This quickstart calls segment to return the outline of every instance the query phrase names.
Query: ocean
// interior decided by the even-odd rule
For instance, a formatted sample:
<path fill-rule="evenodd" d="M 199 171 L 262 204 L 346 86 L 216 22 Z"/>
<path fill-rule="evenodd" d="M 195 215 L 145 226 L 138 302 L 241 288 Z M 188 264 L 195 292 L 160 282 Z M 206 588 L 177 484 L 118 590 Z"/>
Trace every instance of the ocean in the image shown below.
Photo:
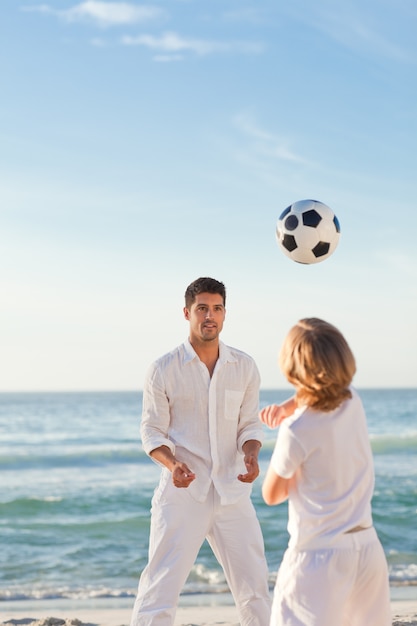
<path fill-rule="evenodd" d="M 37 601 L 64 599 L 82 601 L 101 598 L 133 599 L 141 571 L 147 559 L 150 501 L 159 476 L 159 469 L 141 450 L 139 429 L 142 397 L 141 392 L 0 393 L 0 563 L 0 602 Z M 388 563 L 392 589 L 417 589 L 417 389 L 364 389 L 359 391 L 365 406 L 375 465 L 376 485 L 373 501 L 374 523 L 384 548 Z M 276 572 L 288 540 L 286 528 L 287 506 L 268 507 L 261 501 L 261 476 L 253 486 L 253 500 L 263 529 L 272 589 Z M 228 591 L 224 576 L 208 545 L 204 544 L 184 588 L 182 597 L 204 594 L 222 595 Z M 265 473 L 277 432 L 265 428 L 266 440 L 260 455 L 261 472 Z M 261 392 L 261 406 L 286 399 L 289 390 L 265 390 Z"/>

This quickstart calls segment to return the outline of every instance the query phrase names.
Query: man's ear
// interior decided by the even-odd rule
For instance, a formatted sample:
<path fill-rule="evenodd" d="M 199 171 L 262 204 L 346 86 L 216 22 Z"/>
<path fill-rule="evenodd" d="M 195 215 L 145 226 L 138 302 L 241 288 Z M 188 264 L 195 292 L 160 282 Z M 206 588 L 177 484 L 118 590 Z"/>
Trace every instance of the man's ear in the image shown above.
<path fill-rule="evenodd" d="M 184 307 L 183 309 L 184 317 L 187 321 L 188 320 L 190 319 L 189 315 L 189 311 L 187 307 Z"/>

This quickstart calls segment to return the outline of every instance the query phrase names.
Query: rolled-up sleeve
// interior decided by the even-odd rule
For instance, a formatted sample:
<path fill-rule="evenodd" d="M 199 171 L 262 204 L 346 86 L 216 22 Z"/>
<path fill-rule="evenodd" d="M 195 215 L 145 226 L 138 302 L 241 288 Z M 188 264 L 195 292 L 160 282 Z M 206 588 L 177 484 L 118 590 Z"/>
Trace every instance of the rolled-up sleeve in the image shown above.
<path fill-rule="evenodd" d="M 251 440 L 256 440 L 263 444 L 264 436 L 262 425 L 258 417 L 259 407 L 259 397 L 260 377 L 259 372 L 254 362 L 252 361 L 249 368 L 247 385 L 240 411 L 239 425 L 237 443 L 238 451 L 243 453 L 243 446 L 246 441 Z"/>
<path fill-rule="evenodd" d="M 169 403 L 166 394 L 161 371 L 156 362 L 148 370 L 145 380 L 143 394 L 143 405 L 141 425 L 141 438 L 144 451 L 149 455 L 152 451 L 161 446 L 165 445 L 175 454 L 175 445 L 169 438 L 168 433 L 170 422 Z"/>

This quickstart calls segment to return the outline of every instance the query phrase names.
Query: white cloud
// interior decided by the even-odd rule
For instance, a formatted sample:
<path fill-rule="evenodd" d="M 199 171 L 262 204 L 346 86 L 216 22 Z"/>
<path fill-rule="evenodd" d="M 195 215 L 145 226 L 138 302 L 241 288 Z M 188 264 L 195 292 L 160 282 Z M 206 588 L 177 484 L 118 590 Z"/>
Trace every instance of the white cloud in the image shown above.
<path fill-rule="evenodd" d="M 119 26 L 139 23 L 158 18 L 165 14 L 161 8 L 145 5 L 138 5 L 125 2 L 105 2 L 98 0 L 87 0 L 67 9 L 59 10 L 45 4 L 32 7 L 25 7 L 24 10 L 36 11 L 42 13 L 48 13 L 59 17 L 68 22 L 89 21 L 97 24 L 100 26 Z"/>
<path fill-rule="evenodd" d="M 400 10 L 404 13 L 405 7 L 398 8 L 398 0 L 394 3 L 388 2 L 382 5 L 377 3 L 366 4 L 346 2 L 336 4 L 330 0 L 323 0 L 318 3 L 302 3 L 301 7 L 293 3 L 286 6 L 285 11 L 295 19 L 311 26 L 342 46 L 357 54 L 364 56 L 372 56 L 404 63 L 416 63 L 415 53 L 410 47 L 406 32 L 401 32 L 400 28 L 396 28 L 396 21 Z M 414 22 L 414 14 L 409 17 L 410 23 Z"/>
<path fill-rule="evenodd" d="M 259 43 L 243 42 L 222 42 L 209 40 L 190 38 L 185 38 L 174 32 L 167 32 L 159 36 L 155 36 L 146 34 L 135 36 L 126 36 L 122 38 L 122 43 L 127 46 L 142 46 L 161 53 L 172 53 L 191 52 L 201 56 L 217 53 L 237 52 L 252 53 L 261 53 L 262 47 Z"/>
<path fill-rule="evenodd" d="M 22 8 L 26 11 L 36 12 L 55 16 L 69 23 L 82 22 L 90 22 L 101 27 L 118 26 L 128 26 L 166 17 L 166 12 L 159 7 L 147 5 L 138 5 L 126 2 L 105 2 L 101 0 L 86 0 L 66 9 L 57 9 L 50 5 L 44 4 Z M 160 35 L 140 34 L 136 36 L 126 35 L 120 40 L 123 46 L 142 46 L 155 52 L 154 61 L 167 62 L 182 60 L 185 53 L 203 56 L 218 53 L 258 54 L 264 51 L 264 46 L 261 42 L 239 41 L 222 41 L 189 37 L 184 37 L 174 32 L 166 32 Z M 96 38 L 92 43 L 96 46 L 104 46 L 105 42 Z"/>
<path fill-rule="evenodd" d="M 247 137 L 254 142 L 254 150 L 261 155 L 289 162 L 305 163 L 307 161 L 290 149 L 286 140 L 263 129 L 247 114 L 241 113 L 236 116 L 233 121 L 235 126 Z"/>
<path fill-rule="evenodd" d="M 371 19 L 364 15 L 356 14 L 352 11 L 342 10 L 343 5 L 338 5 L 338 11 L 331 10 L 323 12 L 316 26 L 326 33 L 330 37 L 346 47 L 354 50 L 371 53 L 384 58 L 388 58 L 397 61 L 407 61 L 411 60 L 405 49 L 390 40 L 379 31 L 378 24 L 372 23 Z"/>

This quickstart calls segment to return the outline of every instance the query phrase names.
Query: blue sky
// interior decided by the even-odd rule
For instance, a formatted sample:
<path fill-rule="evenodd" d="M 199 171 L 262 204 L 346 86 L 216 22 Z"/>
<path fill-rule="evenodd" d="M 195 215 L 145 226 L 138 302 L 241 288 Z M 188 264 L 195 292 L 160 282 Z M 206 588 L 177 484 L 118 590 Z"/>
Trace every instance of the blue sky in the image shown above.
<path fill-rule="evenodd" d="M 417 9 L 413 0 L 294 1 L 178 0 L 142 3 L 136 2 L 3 0 L 0 9 L 0 66 L 2 81 L 0 105 L 1 351 L 1 390 L 141 389 L 148 363 L 185 340 L 188 328 L 182 313 L 184 288 L 196 277 L 207 274 L 225 282 L 228 291 L 227 314 L 222 340 L 254 355 L 265 388 L 286 386 L 277 366 L 277 353 L 287 331 L 301 316 L 319 316 L 341 328 L 355 353 L 358 367 L 355 383 L 358 387 L 417 386 L 417 219 L 416 215 L 417 61 Z M 275 223 L 285 206 L 303 198 L 315 198 L 329 205 L 340 219 L 342 235 L 333 257 L 312 266 L 297 265 L 282 254 L 275 241 Z"/>

